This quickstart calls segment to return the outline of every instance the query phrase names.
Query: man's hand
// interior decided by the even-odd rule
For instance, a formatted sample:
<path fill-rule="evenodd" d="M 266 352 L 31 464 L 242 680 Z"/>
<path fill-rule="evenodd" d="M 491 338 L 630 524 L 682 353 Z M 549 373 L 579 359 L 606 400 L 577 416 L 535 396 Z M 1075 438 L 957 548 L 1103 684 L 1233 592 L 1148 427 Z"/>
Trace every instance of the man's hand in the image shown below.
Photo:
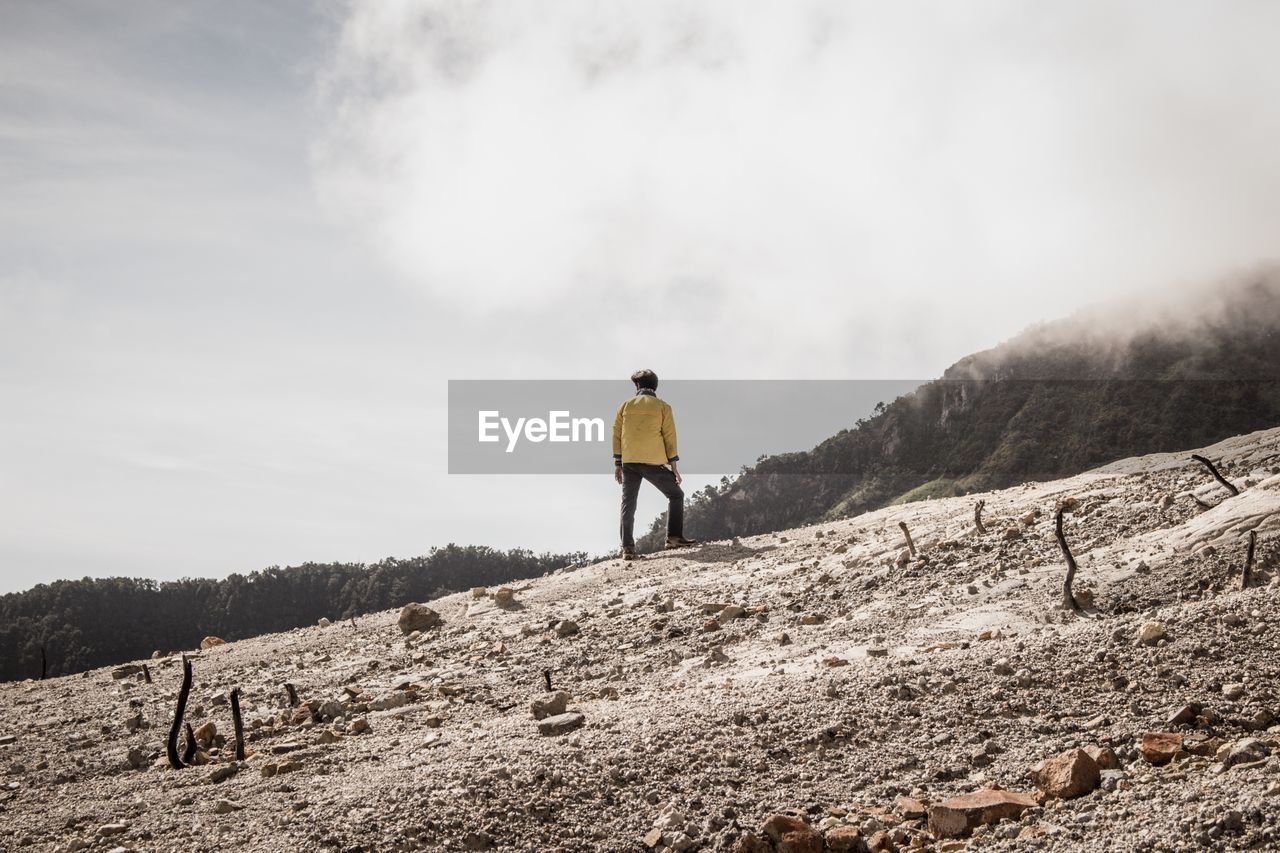
<path fill-rule="evenodd" d="M 670 465 L 671 470 L 674 476 L 675 482 L 679 486 L 682 482 L 682 477 L 678 470 L 677 463 L 675 462 L 671 462 Z"/>
<path fill-rule="evenodd" d="M 623 474 L 621 466 L 614 465 L 614 478 L 617 483 L 622 484 L 623 482 Z"/>

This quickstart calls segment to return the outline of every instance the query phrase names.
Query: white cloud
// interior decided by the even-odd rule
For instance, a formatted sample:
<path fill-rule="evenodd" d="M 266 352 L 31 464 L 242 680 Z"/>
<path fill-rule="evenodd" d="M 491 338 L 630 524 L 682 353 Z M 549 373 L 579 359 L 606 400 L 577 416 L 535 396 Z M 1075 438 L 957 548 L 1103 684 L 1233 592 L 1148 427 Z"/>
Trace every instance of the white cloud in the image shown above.
<path fill-rule="evenodd" d="M 762 365 L 801 351 L 797 366 L 837 357 L 853 370 L 868 364 L 890 371 L 903 347 L 841 348 L 861 316 L 899 340 L 918 334 L 924 347 L 980 345 L 997 329 L 1054 316 L 1111 293 L 1206 277 L 1271 256 L 1280 219 L 1280 114 L 1269 42 L 1280 8 L 1252 2 L 1170 8 L 1169 4 L 958 4 L 670 2 L 463 3 L 355 0 L 323 85 L 330 129 L 315 151 L 319 187 L 331 213 L 362 228 L 394 270 L 431 294 L 481 313 L 496 306 L 582 312 L 584 325 L 597 320 L 587 294 L 608 293 L 614 305 L 676 316 L 694 304 L 699 315 L 681 333 L 754 334 Z"/>

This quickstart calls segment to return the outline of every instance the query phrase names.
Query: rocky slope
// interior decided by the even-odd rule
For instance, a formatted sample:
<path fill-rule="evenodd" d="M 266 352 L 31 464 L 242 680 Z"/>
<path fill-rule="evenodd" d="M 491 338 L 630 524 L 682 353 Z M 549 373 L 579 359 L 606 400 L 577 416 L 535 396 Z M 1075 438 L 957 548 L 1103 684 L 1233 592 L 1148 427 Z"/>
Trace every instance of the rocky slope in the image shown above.
<path fill-rule="evenodd" d="M 176 655 L 147 661 L 152 682 L 131 667 L 0 687 L 0 847 L 7 850 L 717 850 L 1105 850 L 1274 849 L 1279 842 L 1280 728 L 1276 727 L 1280 629 L 1271 574 L 1280 524 L 1280 428 L 1227 440 L 1203 450 L 1241 491 L 1234 497 L 1182 453 L 1124 460 L 1065 480 L 891 507 L 850 519 L 627 563 L 612 561 L 556 572 L 503 593 L 476 591 L 427 602 L 443 622 L 406 636 L 396 611 L 193 651 L 194 687 L 185 717 L 212 739 L 185 770 L 168 769 L 164 746 L 183 669 Z M 1063 530 L 1081 564 L 1076 582 L 1083 614 L 1060 609 L 1063 562 L 1052 528 L 1055 506 L 1074 497 Z M 234 761 L 228 698 L 239 687 L 249 755 Z M 1253 584 L 1239 589 L 1249 529 L 1259 536 Z M 984 534 L 974 528 L 976 498 L 984 500 Z M 291 708 L 283 684 L 294 684 L 303 706 Z M 911 559 L 899 523 L 906 523 L 918 554 Z"/>

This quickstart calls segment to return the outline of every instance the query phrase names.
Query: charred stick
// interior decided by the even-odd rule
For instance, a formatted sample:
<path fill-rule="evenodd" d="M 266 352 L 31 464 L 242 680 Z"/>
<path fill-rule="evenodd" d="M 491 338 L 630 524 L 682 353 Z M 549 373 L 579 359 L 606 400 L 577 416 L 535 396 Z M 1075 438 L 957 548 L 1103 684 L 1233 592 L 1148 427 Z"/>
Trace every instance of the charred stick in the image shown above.
<path fill-rule="evenodd" d="M 984 534 L 987 532 L 982 521 L 982 514 L 985 504 L 985 500 L 978 500 L 975 505 L 974 512 L 974 520 L 977 533 Z"/>
<path fill-rule="evenodd" d="M 145 682 L 149 684 L 153 683 L 152 677 L 149 668 L 145 663 L 142 666 Z"/>
<path fill-rule="evenodd" d="M 1239 489 L 1233 484 L 1224 478 L 1212 461 L 1202 455 L 1194 454 L 1189 458 L 1195 461 L 1199 462 L 1207 468 L 1210 474 L 1234 496 L 1239 495 Z"/>
<path fill-rule="evenodd" d="M 1246 557 L 1241 578 L 1241 588 L 1243 589 L 1248 587 L 1251 581 L 1251 573 L 1255 558 L 1256 544 L 1257 535 L 1255 531 L 1250 531 Z"/>
<path fill-rule="evenodd" d="M 189 765 L 193 763 L 197 747 L 196 737 L 190 723 L 185 723 L 186 743 L 183 758 L 184 763 Z"/>
<path fill-rule="evenodd" d="M 287 694 L 290 707 L 297 707 L 300 703 L 298 695 L 294 686 L 290 683 L 286 683 L 283 685 Z"/>
<path fill-rule="evenodd" d="M 547 692 L 553 692 L 551 677 L 551 671 L 548 669 L 541 672 L 543 676 L 546 689 Z"/>
<path fill-rule="evenodd" d="M 182 728 L 186 706 L 192 683 L 192 667 L 190 661 L 183 655 L 183 680 L 179 693 L 174 717 L 167 741 L 167 755 L 170 766 L 174 769 L 182 769 L 185 765 L 177 750 L 177 740 Z"/>
<path fill-rule="evenodd" d="M 239 702 L 239 689 L 236 688 L 231 691 L 230 700 L 235 738 L 235 757 L 237 761 L 245 761 L 245 755 L 242 717 Z"/>
<path fill-rule="evenodd" d="M 41 680 L 45 680 L 47 677 L 47 656 L 45 647 L 42 643 L 41 648 Z"/>
<path fill-rule="evenodd" d="M 1055 535 L 1065 558 L 1067 569 L 1063 590 L 1063 606 L 1076 612 L 1080 612 L 1080 607 L 1072 592 L 1072 585 L 1077 569 L 1077 563 L 1067 543 L 1063 530 L 1063 517 L 1068 505 L 1064 502 L 1058 506 L 1055 515 Z"/>
<path fill-rule="evenodd" d="M 900 521 L 898 524 L 904 534 L 910 554 L 913 559 L 917 557 L 917 550 L 906 523 Z"/>

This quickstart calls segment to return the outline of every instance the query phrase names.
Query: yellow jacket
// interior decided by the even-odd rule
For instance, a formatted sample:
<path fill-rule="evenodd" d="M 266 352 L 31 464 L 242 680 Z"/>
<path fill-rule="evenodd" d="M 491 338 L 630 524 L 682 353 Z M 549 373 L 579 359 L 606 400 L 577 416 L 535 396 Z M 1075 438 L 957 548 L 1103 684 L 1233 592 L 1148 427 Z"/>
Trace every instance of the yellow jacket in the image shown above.
<path fill-rule="evenodd" d="M 617 411 L 612 436 L 613 455 L 616 463 L 638 463 L 660 465 L 678 461 L 676 432 L 671 406 L 657 397 L 651 392 L 642 392 L 623 403 Z"/>

